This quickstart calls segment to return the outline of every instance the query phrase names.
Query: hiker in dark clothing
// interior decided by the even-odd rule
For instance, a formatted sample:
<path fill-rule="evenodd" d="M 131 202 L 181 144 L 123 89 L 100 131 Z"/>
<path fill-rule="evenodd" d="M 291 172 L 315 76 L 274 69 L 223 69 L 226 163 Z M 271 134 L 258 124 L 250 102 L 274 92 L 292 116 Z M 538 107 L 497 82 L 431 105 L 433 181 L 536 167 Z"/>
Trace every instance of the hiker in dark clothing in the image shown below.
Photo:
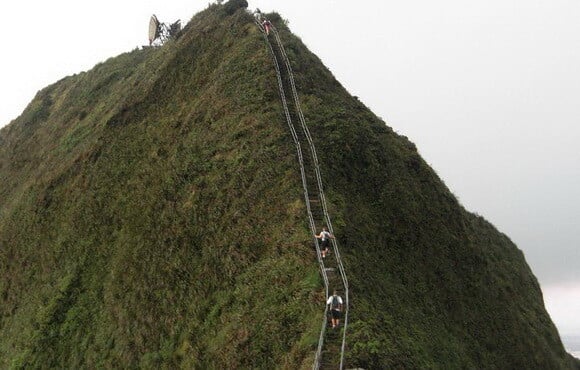
<path fill-rule="evenodd" d="M 342 298 L 338 295 L 336 289 L 331 297 L 329 297 L 326 303 L 329 305 L 331 316 L 331 320 L 332 328 L 337 328 L 340 324 L 340 317 L 342 309 L 342 305 L 343 303 Z"/>

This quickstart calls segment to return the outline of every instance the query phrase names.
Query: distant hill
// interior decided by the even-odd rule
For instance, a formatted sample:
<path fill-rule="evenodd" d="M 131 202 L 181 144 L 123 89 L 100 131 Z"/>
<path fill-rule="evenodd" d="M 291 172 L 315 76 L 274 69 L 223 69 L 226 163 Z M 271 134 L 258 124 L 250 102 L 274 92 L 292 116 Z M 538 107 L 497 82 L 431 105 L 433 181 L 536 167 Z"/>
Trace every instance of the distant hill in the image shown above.
<path fill-rule="evenodd" d="M 312 368 L 323 317 L 325 297 L 319 267 L 312 244 L 295 147 L 285 121 L 272 57 L 262 34 L 240 0 L 212 6 L 191 18 L 180 38 L 157 48 L 143 48 L 109 59 L 87 72 L 67 77 L 40 91 L 20 116 L 0 132 L 0 368 L 308 368 Z M 541 291 L 520 250 L 486 220 L 465 210 L 406 137 L 400 136 L 347 91 L 288 28 L 278 14 L 269 14 L 286 48 L 293 68 L 302 108 L 317 150 L 330 213 L 350 284 L 350 322 L 346 337 L 346 368 L 415 368 L 575 369 L 580 364 L 565 352 L 557 331 L 544 308 Z"/>

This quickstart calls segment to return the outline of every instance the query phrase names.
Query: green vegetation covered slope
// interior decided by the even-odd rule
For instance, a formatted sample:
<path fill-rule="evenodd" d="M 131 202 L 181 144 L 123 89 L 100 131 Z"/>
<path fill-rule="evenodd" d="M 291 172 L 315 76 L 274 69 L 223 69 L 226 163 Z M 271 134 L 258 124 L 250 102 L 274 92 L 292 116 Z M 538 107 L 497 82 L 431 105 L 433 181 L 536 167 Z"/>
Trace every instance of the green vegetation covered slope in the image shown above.
<path fill-rule="evenodd" d="M 323 309 L 322 285 L 311 244 L 294 148 L 284 121 L 271 58 L 250 16 L 230 2 L 224 6 L 213 5 L 193 18 L 181 38 L 162 47 L 137 50 L 111 59 L 84 73 L 68 77 L 40 91 L 21 116 L 0 132 L 0 368 L 160 367 L 209 368 L 311 368 Z M 484 220 L 465 211 L 406 139 L 397 135 L 365 107 L 347 93 L 319 61 L 285 27 L 277 15 L 272 15 L 292 61 L 304 111 L 318 150 L 326 188 L 352 291 L 351 324 L 348 336 L 348 366 L 371 368 L 573 368 L 543 307 L 540 289 L 518 249 Z"/>

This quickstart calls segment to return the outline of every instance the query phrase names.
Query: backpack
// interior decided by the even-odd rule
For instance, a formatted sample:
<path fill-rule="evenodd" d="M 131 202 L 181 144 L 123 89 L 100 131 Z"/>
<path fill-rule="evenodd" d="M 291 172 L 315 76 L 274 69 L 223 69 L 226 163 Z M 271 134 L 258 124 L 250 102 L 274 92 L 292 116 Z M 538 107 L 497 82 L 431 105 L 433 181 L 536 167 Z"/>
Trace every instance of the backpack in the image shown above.
<path fill-rule="evenodd" d="M 339 305 L 339 302 L 338 297 L 339 296 L 335 295 L 332 300 L 331 307 L 333 309 L 338 309 Z"/>

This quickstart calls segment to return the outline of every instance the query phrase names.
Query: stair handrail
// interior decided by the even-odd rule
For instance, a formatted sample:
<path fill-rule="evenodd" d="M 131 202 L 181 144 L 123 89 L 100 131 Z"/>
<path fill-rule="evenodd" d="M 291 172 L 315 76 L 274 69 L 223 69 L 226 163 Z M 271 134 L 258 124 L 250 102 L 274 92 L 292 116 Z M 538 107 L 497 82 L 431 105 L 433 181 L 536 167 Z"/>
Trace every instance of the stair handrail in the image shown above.
<path fill-rule="evenodd" d="M 309 144 L 313 160 L 316 175 L 320 201 L 323 209 L 324 217 L 330 232 L 334 234 L 331 220 L 329 215 L 325 198 L 319 164 L 314 143 L 304 117 L 300 104 L 291 66 L 278 32 L 276 28 L 272 25 L 272 30 L 278 44 L 286 66 L 294 100 L 294 104 L 304 133 Z M 349 301 L 349 290 L 348 281 L 336 239 L 332 239 L 332 243 L 333 249 L 343 284 L 344 288 L 345 304 L 343 327 L 343 337 L 341 347 L 341 352 L 340 369 L 343 369 L 344 361 L 344 356 L 346 340 L 346 334 L 348 323 Z"/>
<path fill-rule="evenodd" d="M 303 186 L 305 200 L 310 227 L 312 235 L 316 234 L 315 225 L 311 210 L 310 201 L 308 194 L 307 184 L 301 146 L 295 129 L 292 123 L 284 90 L 280 68 L 276 55 L 263 27 L 260 23 L 256 22 L 259 28 L 262 32 L 273 58 L 276 71 L 278 86 L 287 123 L 289 127 L 296 147 L 299 160 L 300 169 Z M 328 306 L 325 304 L 321 331 L 315 357 L 315 369 L 319 368 L 322 350 L 327 323 Z M 315 248 L 325 288 L 325 297 L 329 296 L 329 285 L 328 278 L 319 246 L 316 238 L 314 237 Z"/>

